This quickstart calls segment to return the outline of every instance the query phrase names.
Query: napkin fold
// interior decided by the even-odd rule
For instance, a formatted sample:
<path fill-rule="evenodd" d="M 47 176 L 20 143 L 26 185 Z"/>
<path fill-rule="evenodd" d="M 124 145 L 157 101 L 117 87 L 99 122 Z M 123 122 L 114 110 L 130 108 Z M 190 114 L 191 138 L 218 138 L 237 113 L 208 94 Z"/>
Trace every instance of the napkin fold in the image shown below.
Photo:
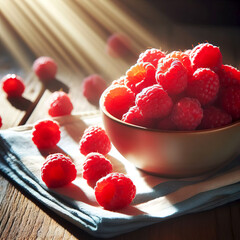
<path fill-rule="evenodd" d="M 135 166 L 120 155 L 117 150 L 113 147 L 107 158 L 112 162 L 114 171 L 127 174 L 133 181 L 137 188 L 137 194 L 131 205 L 118 211 L 108 211 L 99 206 L 95 199 L 93 187 L 88 185 L 86 181 L 82 177 L 82 164 L 84 160 L 84 156 L 80 154 L 78 146 L 79 142 L 84 131 L 89 125 L 102 125 L 99 112 L 86 113 L 56 118 L 54 120 L 58 121 L 61 127 L 61 139 L 56 148 L 44 150 L 39 150 L 33 143 L 31 139 L 32 125 L 27 125 L 0 131 L 0 173 L 8 177 L 16 185 L 32 196 L 36 200 L 63 218 L 77 226 L 92 235 L 98 237 L 107 238 L 119 235 L 151 224 L 182 215 L 211 209 L 230 202 L 240 199 L 240 155 L 223 167 L 205 175 L 190 178 L 172 179 L 157 177 L 138 170 Z M 70 184 L 61 188 L 50 189 L 42 182 L 40 169 L 47 155 L 55 152 L 61 152 L 71 157 L 75 164 L 77 169 L 77 179 Z"/>

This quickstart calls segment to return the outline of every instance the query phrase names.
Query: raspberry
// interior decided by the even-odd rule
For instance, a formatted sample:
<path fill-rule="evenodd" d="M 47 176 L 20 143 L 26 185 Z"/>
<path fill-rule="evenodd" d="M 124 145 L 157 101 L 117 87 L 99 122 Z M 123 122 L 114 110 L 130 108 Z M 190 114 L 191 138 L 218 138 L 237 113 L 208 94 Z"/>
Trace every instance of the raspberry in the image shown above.
<path fill-rule="evenodd" d="M 187 89 L 187 93 L 189 97 L 197 98 L 202 105 L 205 105 L 212 102 L 216 99 L 219 89 L 219 79 L 217 74 L 210 69 L 208 68 L 198 68 L 194 73 L 191 79 L 190 78 L 188 84 Z"/>
<path fill-rule="evenodd" d="M 179 60 L 183 65 L 186 69 L 189 77 L 190 76 L 191 76 L 193 72 L 189 55 L 184 52 L 178 51 L 174 51 L 170 53 L 165 57 L 170 58 L 175 58 Z"/>
<path fill-rule="evenodd" d="M 158 61 L 162 58 L 166 56 L 165 53 L 158 49 L 154 48 L 150 49 L 147 49 L 145 52 L 141 53 L 137 61 L 137 63 L 146 62 L 150 63 L 156 68 L 158 64 Z"/>
<path fill-rule="evenodd" d="M 190 57 L 190 55 L 192 51 L 192 49 L 188 49 L 183 52 Z"/>
<path fill-rule="evenodd" d="M 152 64 L 148 63 L 137 63 L 128 70 L 126 74 L 127 76 L 125 80 L 125 85 L 128 87 L 136 94 L 140 92 L 145 88 L 154 84 L 156 84 L 155 75 L 156 70 L 154 66 Z"/>
<path fill-rule="evenodd" d="M 154 85 L 146 88 L 136 96 L 136 104 L 142 112 L 143 116 L 146 118 L 163 118 L 167 116 L 170 112 L 172 108 L 173 104 L 171 99 L 168 95 L 162 88 L 160 85 L 156 84 Z"/>
<path fill-rule="evenodd" d="M 157 123 L 157 129 L 162 130 L 176 130 L 176 127 L 172 121 L 169 116 L 161 120 Z"/>
<path fill-rule="evenodd" d="M 71 114 L 73 107 L 71 100 L 68 95 L 64 92 L 60 91 L 55 91 L 57 92 L 52 93 L 52 95 L 50 96 L 48 114 L 53 117 L 67 115 Z"/>
<path fill-rule="evenodd" d="M 2 85 L 3 90 L 7 93 L 8 97 L 21 97 L 25 89 L 25 86 L 22 78 L 21 77 L 14 74 L 7 74 L 7 75 L 3 77 L 1 81 L 3 82 Z"/>
<path fill-rule="evenodd" d="M 85 130 L 81 139 L 79 145 L 80 152 L 84 155 L 86 155 L 92 152 L 97 152 L 102 154 L 105 155 L 111 150 L 111 143 L 105 131 L 105 130 L 98 126 L 91 126 L 86 129 Z"/>
<path fill-rule="evenodd" d="M 111 85 L 120 85 L 124 86 L 125 84 L 125 78 L 127 77 L 123 76 L 118 79 L 113 81 Z"/>
<path fill-rule="evenodd" d="M 115 210 L 123 208 L 127 206 L 131 203 L 134 198 L 136 194 L 136 187 L 130 178 L 125 175 L 121 173 L 111 173 L 97 181 L 96 185 L 94 189 L 97 202 L 103 207 L 108 210 Z"/>
<path fill-rule="evenodd" d="M 131 44 L 130 40 L 127 36 L 120 33 L 117 33 L 113 34 L 108 38 L 106 48 L 106 52 L 112 57 L 117 58 L 125 56 L 129 53 L 131 48 Z"/>
<path fill-rule="evenodd" d="M 229 114 L 222 110 L 213 106 L 210 106 L 203 110 L 203 116 L 199 129 L 207 129 L 221 127 L 228 124 L 232 122 L 232 118 Z"/>
<path fill-rule="evenodd" d="M 112 165 L 110 161 L 103 155 L 99 153 L 93 152 L 87 155 L 84 163 L 83 164 L 83 178 L 87 180 L 88 181 L 96 181 L 103 177 L 112 172 Z"/>
<path fill-rule="evenodd" d="M 121 120 L 127 123 L 133 124 L 139 126 L 150 128 L 153 128 L 153 121 L 150 119 L 144 118 L 140 110 L 137 106 L 134 106 L 130 108 L 127 113 L 124 114 Z"/>
<path fill-rule="evenodd" d="M 2 126 L 2 119 L 0 115 L 0 129 Z"/>
<path fill-rule="evenodd" d="M 192 65 L 193 69 L 195 70 L 198 68 L 209 68 L 213 70 L 214 71 L 216 71 L 221 67 L 222 63 L 222 55 L 219 48 L 208 43 L 203 43 L 198 45 L 191 51 L 190 58 Z"/>
<path fill-rule="evenodd" d="M 33 69 L 35 73 L 41 80 L 46 81 L 54 79 L 56 75 L 57 71 L 57 65 L 55 61 L 51 58 L 46 56 L 41 56 L 34 61 L 33 65 Z"/>
<path fill-rule="evenodd" d="M 174 58 L 164 58 L 159 61 L 158 67 L 156 73 L 156 80 L 168 94 L 173 95 L 179 94 L 180 93 L 184 91 L 187 86 L 187 83 L 188 77 L 186 68 L 183 65 L 178 59 Z"/>
<path fill-rule="evenodd" d="M 94 105 L 98 105 L 100 97 L 103 92 L 107 87 L 107 84 L 105 80 L 100 76 L 96 74 L 92 74 L 84 79 L 82 84 L 83 90 L 83 94 L 89 102 L 93 104 Z"/>
<path fill-rule="evenodd" d="M 203 111 L 200 104 L 198 100 L 196 99 L 185 97 L 178 101 L 174 106 L 170 117 L 172 121 L 176 126 L 179 130 L 194 130 L 200 123 L 202 119 L 203 115 Z"/>
<path fill-rule="evenodd" d="M 232 116 L 233 120 L 239 120 L 240 118 L 240 85 L 233 85 L 223 90 L 219 100 L 222 108 L 228 113 Z"/>
<path fill-rule="evenodd" d="M 120 85 L 114 85 L 110 87 L 104 92 L 104 106 L 109 113 L 115 117 L 119 119 L 121 119 L 123 114 L 126 113 L 131 106 L 135 105 L 135 95 L 128 87 Z"/>
<path fill-rule="evenodd" d="M 54 153 L 56 154 L 51 154 L 47 156 L 46 160 L 43 165 L 41 169 L 41 176 L 44 183 L 50 188 L 54 188 L 61 187 L 70 183 L 74 180 L 76 179 L 77 173 L 74 163 L 72 162 L 70 158 L 60 153 Z"/>
<path fill-rule="evenodd" d="M 220 69 L 217 73 L 219 77 L 220 85 L 222 87 L 227 87 L 232 85 L 239 84 L 240 86 L 240 71 L 232 66 L 228 65 L 222 65 Z"/>
<path fill-rule="evenodd" d="M 32 133 L 32 140 L 37 147 L 41 149 L 46 148 L 50 148 L 56 146 L 56 145 L 60 140 L 60 136 L 61 134 L 59 125 L 56 121 L 50 120 L 42 120 L 40 121 L 39 121 L 34 125 Z"/>

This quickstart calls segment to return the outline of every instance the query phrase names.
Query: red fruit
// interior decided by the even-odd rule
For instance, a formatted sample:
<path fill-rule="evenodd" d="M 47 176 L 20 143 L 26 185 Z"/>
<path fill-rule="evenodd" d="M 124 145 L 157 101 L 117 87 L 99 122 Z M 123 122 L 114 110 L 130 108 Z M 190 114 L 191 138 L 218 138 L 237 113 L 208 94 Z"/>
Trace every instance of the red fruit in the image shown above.
<path fill-rule="evenodd" d="M 220 85 L 222 87 L 226 87 L 231 86 L 237 84 L 239 84 L 240 86 L 240 71 L 232 66 L 228 65 L 222 65 L 220 69 L 217 73 L 219 77 Z"/>
<path fill-rule="evenodd" d="M 193 130 L 197 128 L 201 121 L 203 116 L 203 111 L 200 104 L 198 100 L 196 99 L 185 97 L 178 101 L 174 106 L 170 117 L 172 121 L 176 126 L 179 130 Z"/>
<path fill-rule="evenodd" d="M 46 81 L 54 79 L 56 75 L 57 71 L 57 64 L 52 58 L 45 56 L 41 56 L 34 61 L 33 65 L 33 69 L 35 73 L 41 80 Z"/>
<path fill-rule="evenodd" d="M 83 178 L 87 180 L 88 181 L 96 181 L 103 177 L 112 172 L 112 165 L 110 161 L 103 155 L 99 153 L 93 152 L 87 155 L 84 163 L 83 164 Z"/>
<path fill-rule="evenodd" d="M 175 125 L 172 121 L 170 117 L 169 116 L 157 122 L 157 129 L 162 130 L 176 130 L 176 126 Z"/>
<path fill-rule="evenodd" d="M 135 105 L 135 95 L 128 87 L 120 85 L 114 85 L 107 88 L 107 89 L 104 93 L 104 106 L 107 111 L 116 118 L 121 119 L 123 114 L 126 113 L 131 106 Z"/>
<path fill-rule="evenodd" d="M 130 52 L 131 44 L 130 39 L 125 35 L 118 33 L 114 33 L 116 34 L 113 34 L 108 38 L 106 48 L 106 52 L 112 57 L 116 58 L 125 56 Z"/>
<path fill-rule="evenodd" d="M 175 95 L 180 93 L 184 91 L 187 86 L 188 75 L 187 70 L 179 60 L 175 58 L 164 58 L 159 61 L 158 67 L 156 73 L 156 80 L 169 95 Z"/>
<path fill-rule="evenodd" d="M 198 45 L 191 51 L 190 58 L 192 65 L 193 69 L 195 70 L 198 68 L 209 68 L 213 70 L 214 71 L 216 71 L 221 67 L 222 63 L 222 55 L 219 48 L 208 43 L 203 43 Z"/>
<path fill-rule="evenodd" d="M 110 84 L 112 85 L 120 85 L 124 86 L 125 84 L 125 78 L 127 77 L 123 76 L 119 78 L 120 79 L 115 80 Z"/>
<path fill-rule="evenodd" d="M 120 209 L 126 207 L 131 203 L 134 198 L 136 194 L 136 188 L 134 184 L 130 178 L 125 175 L 121 173 L 110 173 L 105 177 L 101 178 L 96 184 L 95 188 L 94 189 L 97 202 L 103 207 L 108 210 L 115 210 Z"/>
<path fill-rule="evenodd" d="M 85 130 L 81 139 L 79 145 L 80 152 L 84 155 L 86 155 L 92 152 L 97 152 L 102 154 L 105 155 L 111 150 L 111 143 L 105 131 L 105 130 L 98 126 L 91 126 L 86 129 Z"/>
<path fill-rule="evenodd" d="M 197 98 L 202 105 L 204 105 L 208 104 L 212 102 L 216 99 L 219 89 L 219 80 L 218 76 L 215 72 L 210 69 L 206 68 L 198 68 L 194 73 L 191 79 L 190 78 L 188 84 L 187 89 L 187 93 L 189 97 Z"/>
<path fill-rule="evenodd" d="M 163 118 L 167 116 L 170 112 L 172 108 L 173 104 L 171 99 L 168 95 L 162 88 L 160 85 L 156 84 L 154 85 L 146 88 L 136 96 L 136 105 L 138 106 L 142 113 L 145 118 Z"/>
<path fill-rule="evenodd" d="M 2 126 L 2 119 L 0 115 L 0 129 Z"/>
<path fill-rule="evenodd" d="M 55 121 L 51 120 L 43 120 L 39 121 L 34 125 L 32 133 L 32 140 L 37 147 L 41 149 L 46 148 L 50 148 L 56 146 L 56 145 L 60 140 L 60 134 L 61 136 L 60 128 L 59 124 Z"/>
<path fill-rule="evenodd" d="M 151 119 L 145 118 L 142 114 L 140 110 L 137 106 L 134 106 L 130 108 L 127 113 L 124 114 L 121 120 L 127 123 L 133 124 L 139 126 L 150 128 L 153 128 L 153 121 Z"/>
<path fill-rule="evenodd" d="M 48 186 L 46 187 L 53 188 L 62 187 L 70 183 L 74 180 L 76 179 L 77 172 L 74 164 L 69 157 L 66 156 L 60 153 L 54 153 L 56 154 L 51 154 L 47 156 L 46 160 L 41 169 L 41 176 L 43 181 Z"/>
<path fill-rule="evenodd" d="M 59 91 L 55 91 L 57 92 L 52 93 L 52 95 L 50 96 L 48 114 L 53 117 L 67 115 L 71 114 L 71 113 L 73 109 L 73 105 L 69 96 L 65 92 Z"/>
<path fill-rule="evenodd" d="M 158 64 L 158 61 L 162 58 L 166 56 L 165 53 L 158 49 L 154 48 L 150 49 L 147 49 L 145 52 L 141 53 L 137 61 L 137 63 L 142 63 L 140 62 L 146 63 L 146 62 L 150 63 L 156 68 Z"/>
<path fill-rule="evenodd" d="M 1 81 L 2 81 L 2 87 L 4 91 L 5 91 L 9 98 L 10 97 L 21 97 L 25 89 L 25 86 L 22 78 L 21 77 L 14 74 L 7 74 L 7 75 L 3 77 Z"/>
<path fill-rule="evenodd" d="M 129 88 L 136 94 L 140 92 L 145 88 L 154 84 L 156 84 L 155 75 L 156 70 L 154 66 L 150 63 L 137 63 L 128 70 L 126 74 L 127 75 L 125 79 L 125 85 Z"/>
<path fill-rule="evenodd" d="M 82 84 L 83 90 L 83 94 L 89 102 L 93 104 L 94 105 L 98 105 L 100 97 L 103 92 L 107 87 L 107 84 L 105 80 L 100 76 L 96 74 L 94 74 L 89 76 L 84 79 Z"/>
<path fill-rule="evenodd" d="M 192 68 L 190 59 L 189 54 L 188 54 L 184 52 L 178 51 L 174 51 L 170 53 L 165 57 L 170 58 L 175 58 L 179 60 L 183 65 L 186 69 L 189 77 L 190 76 L 191 76 L 193 72 L 193 69 Z"/>
<path fill-rule="evenodd" d="M 222 92 L 219 100 L 222 108 L 228 113 L 232 116 L 233 120 L 239 120 L 240 118 L 240 85 L 233 85 L 223 90 Z"/>
<path fill-rule="evenodd" d="M 231 123 L 232 122 L 232 118 L 230 114 L 226 113 L 224 110 L 217 108 L 213 106 L 210 106 L 203 110 L 203 116 L 199 129 L 208 129 L 220 127 L 224 126 Z"/>

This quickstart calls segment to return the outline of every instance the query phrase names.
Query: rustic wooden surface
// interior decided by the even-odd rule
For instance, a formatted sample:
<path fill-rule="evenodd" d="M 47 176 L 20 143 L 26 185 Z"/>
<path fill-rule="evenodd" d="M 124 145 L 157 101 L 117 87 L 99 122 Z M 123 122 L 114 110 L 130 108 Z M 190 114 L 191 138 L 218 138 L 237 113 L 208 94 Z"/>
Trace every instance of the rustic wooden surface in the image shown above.
<path fill-rule="evenodd" d="M 14 28 L 14 15 L 11 20 L 5 13 L 0 12 L 1 45 L 0 50 L 0 77 L 9 72 L 16 73 L 22 76 L 27 87 L 22 98 L 18 101 L 7 98 L 5 93 L 0 89 L 0 114 L 3 119 L 3 129 L 28 123 L 32 123 L 47 116 L 47 109 L 46 100 L 53 91 L 61 89 L 68 92 L 74 104 L 74 111 L 77 112 L 96 109 L 96 107 L 87 102 L 83 97 L 81 91 L 81 85 L 82 79 L 91 73 L 100 73 L 109 81 L 121 75 L 131 63 L 135 55 L 126 62 L 108 59 L 109 66 L 105 67 L 86 56 L 86 62 L 78 55 L 85 54 L 84 50 L 79 47 L 72 37 L 61 38 L 57 44 L 53 44 L 57 35 L 51 34 L 51 24 L 47 25 L 41 20 L 38 29 L 34 28 L 33 24 L 27 20 L 24 14 L 20 16 L 32 34 L 38 34 L 38 30 L 42 31 L 37 42 L 31 42 L 30 35 Z M 172 22 L 165 16 L 160 14 L 159 10 L 148 5 L 146 1 L 142 1 L 143 7 L 138 7 L 137 0 L 133 1 L 112 1 L 123 10 L 126 15 L 134 19 L 141 19 L 142 33 L 145 29 L 149 29 L 154 43 L 156 38 L 160 48 L 170 51 L 177 49 L 187 49 L 198 43 L 207 41 L 216 45 L 220 46 L 224 58 L 224 62 L 240 68 L 240 40 L 239 27 L 233 26 L 197 25 Z M 34 201 L 30 196 L 18 189 L 9 182 L 7 176 L 0 176 L 0 239 L 96 239 L 89 235 L 56 215 Z M 112 239 L 140 239 L 195 240 L 240 240 L 240 201 L 234 202 L 212 210 L 180 217 L 157 224 L 142 228 L 133 232 L 121 235 Z M 59 69 L 56 80 L 50 85 L 45 85 L 41 83 L 31 70 L 31 63 L 37 56 L 49 55 L 55 58 L 59 64 Z M 88 6 L 81 6 L 81 1 L 69 1 L 69 5 L 75 5 L 75 14 L 85 14 L 88 19 L 90 25 L 99 24 L 94 17 L 87 12 Z M 9 1 L 11 6 L 22 13 L 33 6 L 36 2 L 14 1 Z M 98 28 L 97 33 L 103 39 L 115 30 L 111 24 L 106 28 Z M 145 43 L 138 42 L 140 47 L 149 47 L 150 42 L 145 36 Z M 67 45 L 65 41 L 72 41 L 72 45 Z M 99 9 L 95 9 L 96 13 L 103 6 L 99 4 Z M 3 3 L 4 10 L 9 11 Z M 111 72 L 110 66 L 116 70 Z"/>

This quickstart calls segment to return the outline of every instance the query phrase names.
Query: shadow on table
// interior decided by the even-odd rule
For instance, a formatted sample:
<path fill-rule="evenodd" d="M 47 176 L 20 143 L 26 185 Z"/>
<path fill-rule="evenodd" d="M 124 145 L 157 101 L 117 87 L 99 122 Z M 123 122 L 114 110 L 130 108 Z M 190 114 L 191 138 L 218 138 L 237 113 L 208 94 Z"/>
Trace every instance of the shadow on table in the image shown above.
<path fill-rule="evenodd" d="M 47 87 L 45 88 L 52 92 L 56 91 L 60 91 L 60 90 L 67 93 L 69 92 L 69 87 L 64 83 L 58 79 L 54 79 L 52 80 L 45 83 L 44 82 L 44 86 Z"/>
<path fill-rule="evenodd" d="M 29 100 L 23 97 L 14 98 L 12 97 L 7 97 L 7 98 L 11 105 L 20 110 L 25 111 L 29 109 L 33 103 L 34 102 L 32 102 Z"/>

